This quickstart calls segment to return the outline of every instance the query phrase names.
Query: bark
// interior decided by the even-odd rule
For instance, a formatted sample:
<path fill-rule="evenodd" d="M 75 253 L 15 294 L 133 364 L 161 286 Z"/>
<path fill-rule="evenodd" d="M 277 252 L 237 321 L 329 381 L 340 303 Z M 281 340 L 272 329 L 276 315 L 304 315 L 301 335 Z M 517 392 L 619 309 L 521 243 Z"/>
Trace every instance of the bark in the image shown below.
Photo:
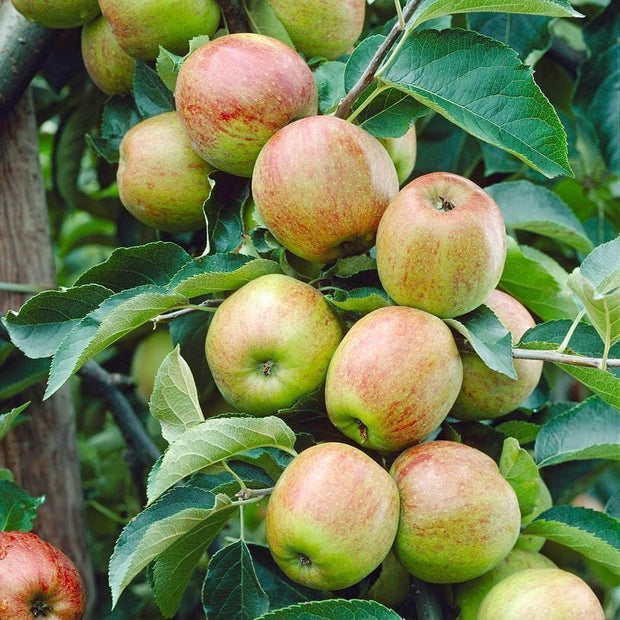
<path fill-rule="evenodd" d="M 88 550 L 84 508 L 77 450 L 74 411 L 70 390 L 64 389 L 45 402 L 41 401 L 43 387 L 39 386 L 20 395 L 20 402 L 33 401 L 27 411 L 30 419 L 10 432 L 0 444 L 0 466 L 8 467 L 27 492 L 34 496 L 45 495 L 47 499 L 40 509 L 35 525 L 35 533 L 63 550 L 76 564 L 85 582 L 90 606 L 94 604 L 94 578 Z M 43 285 L 49 288 L 56 287 L 55 272 L 43 182 L 39 159 L 37 130 L 31 96 L 29 91 L 13 110 L 0 116 L 0 282 Z M 0 314 L 20 307 L 27 298 L 22 293 L 0 291 Z"/>

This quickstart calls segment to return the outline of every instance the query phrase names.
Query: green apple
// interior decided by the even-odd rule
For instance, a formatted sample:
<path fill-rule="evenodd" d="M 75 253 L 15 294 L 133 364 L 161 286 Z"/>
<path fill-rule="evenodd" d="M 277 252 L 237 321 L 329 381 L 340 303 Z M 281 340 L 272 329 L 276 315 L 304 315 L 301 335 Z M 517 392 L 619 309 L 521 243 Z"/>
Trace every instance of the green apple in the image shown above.
<path fill-rule="evenodd" d="M 270 274 L 258 278 L 245 285 L 224 301 L 215 314 L 208 331 L 205 347 L 207 360 L 216 384 L 225 399 L 239 411 L 260 416 L 273 414 L 279 409 L 291 406 L 301 397 L 317 389 L 323 384 L 330 360 L 342 337 L 341 323 L 321 293 L 309 285 L 282 274 Z"/>
<path fill-rule="evenodd" d="M 303 0 L 268 0 L 269 4 L 285 28 L 295 47 L 309 58 L 316 57 L 324 57 L 330 60 L 334 60 L 349 50 L 360 36 L 364 23 L 366 0 Z"/>
<path fill-rule="evenodd" d="M 463 361 L 463 385 L 449 416 L 464 420 L 492 419 L 502 416 L 514 410 L 533 392 L 541 377 L 543 365 L 542 361 L 515 359 L 514 364 L 518 379 L 513 379 L 501 373 L 492 370 L 474 352 L 463 352 L 461 356 Z M 513 345 L 516 345 L 527 330 L 535 326 L 535 321 L 524 306 L 511 296 L 495 289 L 484 302 L 511 333 Z"/>
<path fill-rule="evenodd" d="M 285 247 L 298 256 L 313 262 L 325 262 L 363 252 L 373 245 L 379 222 L 390 201 L 398 193 L 398 179 L 394 165 L 386 151 L 374 137 L 353 124 L 332 116 L 315 116 L 294 122 L 276 133 L 267 143 L 257 159 L 252 182 L 252 189 L 257 208 L 268 229 Z"/>
<path fill-rule="evenodd" d="M 521 519 L 518 501 L 515 492 L 501 475 L 495 462 L 485 454 L 471 447 L 451 441 L 434 441 L 415 446 L 402 453 L 393 464 L 391 471 L 399 489 L 401 501 L 401 518 L 395 545 L 398 557 L 413 576 L 432 583 L 456 583 L 471 580 L 490 570 L 506 557 L 513 547 L 519 535 Z"/>
<path fill-rule="evenodd" d="M 179 55 L 187 53 L 190 39 L 201 35 L 212 36 L 217 29 L 220 19 L 220 10 L 216 0 L 99 0 L 101 11 L 109 22 L 120 46 L 128 55 L 144 60 L 152 60 L 158 57 L 160 46 Z"/>
<path fill-rule="evenodd" d="M 138 344 L 132 358 L 131 367 L 131 374 L 136 385 L 136 394 L 142 402 L 147 403 L 150 399 L 153 389 L 157 372 L 164 359 L 173 349 L 173 344 L 169 331 L 164 329 L 158 329 Z"/>
<path fill-rule="evenodd" d="M 435 172 L 417 178 L 404 187 L 386 210 L 378 229 L 376 247 L 377 268 L 380 279 L 386 291 L 396 303 L 421 309 L 443 318 L 458 316 L 474 309 L 485 301 L 499 282 L 506 256 L 506 233 L 501 211 L 493 199 L 469 179 L 448 172 Z"/>
<path fill-rule="evenodd" d="M 479 610 L 478 620 L 604 620 L 605 616 L 602 608 L 595 594 L 585 582 L 575 575 L 556 568 L 533 568 L 515 573 L 494 586 L 484 599 Z"/>
<path fill-rule="evenodd" d="M 417 139 L 415 126 L 411 126 L 407 132 L 402 136 L 395 138 L 383 138 L 379 140 L 384 147 L 388 152 L 395 166 L 398 176 L 399 184 L 404 183 L 409 177 L 414 170 L 417 154 Z"/>
<path fill-rule="evenodd" d="M 135 65 L 135 60 L 123 51 L 113 34 L 110 24 L 104 17 L 101 16 L 82 27 L 81 42 L 82 55 L 86 69 L 91 78 L 100 89 L 108 95 L 128 93 L 132 88 Z"/>
<path fill-rule="evenodd" d="M 408 595 L 410 586 L 410 578 L 409 574 L 402 564 L 397 559 L 393 552 L 390 552 L 382 563 L 380 573 L 377 579 L 370 587 L 365 598 L 376 601 L 384 605 L 393 609 L 401 605 Z"/>
<path fill-rule="evenodd" d="M 292 461 L 277 482 L 270 498 L 266 516 L 266 537 L 274 560 L 289 578 L 308 587 L 327 590 L 336 590 L 348 587 L 358 582 L 380 565 L 390 550 L 397 530 L 399 515 L 398 491 L 389 474 L 366 454 L 346 444 L 324 443 L 307 449 Z"/>
<path fill-rule="evenodd" d="M 240 33 L 220 37 L 198 48 L 183 64 L 179 72 L 175 90 L 176 107 L 197 152 L 216 168 L 235 175 L 250 177 L 259 152 L 270 137 L 286 124 L 296 119 L 316 114 L 318 97 L 317 87 L 310 69 L 298 54 L 276 39 L 252 33 Z"/>
<path fill-rule="evenodd" d="M 195 153 L 175 112 L 168 112 L 147 119 L 132 127 L 124 136 L 119 149 L 120 154 L 117 178 L 121 202 L 137 219 L 149 226 L 170 232 L 183 232 L 197 230 L 205 226 L 203 203 L 209 197 L 211 189 L 208 175 L 213 169 Z"/>
<path fill-rule="evenodd" d="M 417 309 L 393 306 L 375 310 L 358 321 L 345 336 L 331 360 L 326 380 L 325 401 L 330 420 L 346 435 L 365 447 L 385 452 L 401 450 L 428 437 L 445 419 L 459 391 L 463 377 L 461 360 L 451 332 L 444 322 L 432 315 Z"/>
<path fill-rule="evenodd" d="M 553 562 L 539 553 L 523 549 L 514 549 L 498 565 L 480 577 L 470 581 L 453 585 L 454 602 L 459 608 L 458 620 L 477 620 L 479 607 L 487 594 L 494 586 L 507 577 L 519 571 L 534 568 L 557 568 Z"/>
<path fill-rule="evenodd" d="M 95 18 L 100 12 L 98 0 L 12 0 L 12 4 L 16 10 L 29 20 L 45 27 L 62 29 L 80 26 Z"/>

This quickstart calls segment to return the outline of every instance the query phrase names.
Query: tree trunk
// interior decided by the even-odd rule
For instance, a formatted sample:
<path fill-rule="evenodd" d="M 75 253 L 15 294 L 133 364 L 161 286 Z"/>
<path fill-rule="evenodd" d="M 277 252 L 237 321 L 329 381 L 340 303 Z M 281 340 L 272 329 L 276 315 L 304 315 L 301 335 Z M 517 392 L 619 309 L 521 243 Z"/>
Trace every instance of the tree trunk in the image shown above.
<path fill-rule="evenodd" d="M 35 525 L 35 532 L 60 548 L 75 562 L 85 582 L 90 609 L 94 602 L 94 578 L 87 545 L 84 508 L 77 450 L 73 402 L 67 387 L 45 402 L 41 401 L 43 386 L 30 389 L 21 395 L 21 402 L 33 401 L 27 411 L 30 420 L 16 427 L 0 444 L 0 465 L 11 469 L 16 480 L 33 496 L 46 495 L 46 501 L 40 509 Z M 31 96 L 28 91 L 14 109 L 0 117 L 0 281 L 56 287 L 56 281 L 42 173 L 39 161 L 37 130 Z M 27 298 L 24 294 L 0 291 L 0 314 L 20 307 Z"/>

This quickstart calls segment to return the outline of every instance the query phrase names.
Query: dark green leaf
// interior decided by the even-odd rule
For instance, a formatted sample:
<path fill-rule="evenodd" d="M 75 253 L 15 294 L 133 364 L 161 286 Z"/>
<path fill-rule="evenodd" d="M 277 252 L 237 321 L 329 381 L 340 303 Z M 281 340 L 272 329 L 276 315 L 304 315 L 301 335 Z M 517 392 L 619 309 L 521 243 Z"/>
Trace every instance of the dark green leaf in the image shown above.
<path fill-rule="evenodd" d="M 18 531 L 27 532 L 31 530 L 37 515 L 37 509 L 45 500 L 45 496 L 36 497 L 32 497 L 26 493 L 23 489 L 12 481 L 4 480 L 0 480 L 0 531 Z"/>
<path fill-rule="evenodd" d="M 607 502 L 605 508 L 605 512 L 612 517 L 620 519 L 620 488 L 614 493 L 613 493 Z"/>
<path fill-rule="evenodd" d="M 303 603 L 286 607 L 261 616 L 259 620 L 372 620 L 403 620 L 396 612 L 374 601 L 334 599 Z"/>
<path fill-rule="evenodd" d="M 10 363 L 5 366 L 0 373 L 0 401 L 11 398 L 21 393 L 27 389 L 45 380 L 49 372 L 50 366 L 49 358 L 31 359 L 20 353 L 12 356 Z"/>
<path fill-rule="evenodd" d="M 30 403 L 30 401 L 5 413 L 0 414 L 0 440 L 2 440 L 11 429 L 20 413 L 21 413 L 27 408 Z"/>
<path fill-rule="evenodd" d="M 528 516 L 535 508 L 539 495 L 540 478 L 536 464 L 530 454 L 520 446 L 516 439 L 510 437 L 505 440 L 499 464 L 500 472 L 514 490 L 517 496 L 522 517 Z"/>
<path fill-rule="evenodd" d="M 522 446 L 534 442 L 542 427 L 537 424 L 529 422 L 514 420 L 498 424 L 495 428 L 499 431 L 508 436 L 516 438 Z"/>
<path fill-rule="evenodd" d="M 374 288 L 365 287 L 363 288 L 358 288 L 347 291 L 343 290 L 337 290 L 325 297 L 336 307 L 344 311 L 357 312 L 365 314 L 369 313 L 376 309 L 390 305 L 389 299 L 386 293 L 382 290 Z"/>
<path fill-rule="evenodd" d="M 345 96 L 344 79 L 346 63 L 335 61 L 323 63 L 314 72 L 314 78 L 317 84 L 319 99 L 319 110 L 324 114 L 328 113 L 337 107 L 340 101 Z"/>
<path fill-rule="evenodd" d="M 143 118 L 147 118 L 174 110 L 174 99 L 170 91 L 156 72 L 143 62 L 138 60 L 135 67 L 133 91 L 135 101 L 138 109 Z"/>

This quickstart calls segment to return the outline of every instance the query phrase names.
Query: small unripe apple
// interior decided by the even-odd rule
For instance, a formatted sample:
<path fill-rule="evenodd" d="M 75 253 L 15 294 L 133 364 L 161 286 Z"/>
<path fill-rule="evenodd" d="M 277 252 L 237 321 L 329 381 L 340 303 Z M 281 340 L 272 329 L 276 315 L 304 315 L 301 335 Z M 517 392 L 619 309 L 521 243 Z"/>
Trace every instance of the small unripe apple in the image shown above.
<path fill-rule="evenodd" d="M 474 309 L 485 301 L 499 282 L 506 257 L 506 233 L 501 211 L 493 199 L 469 179 L 448 172 L 435 172 L 417 178 L 404 187 L 388 207 L 380 223 L 377 235 L 376 252 L 378 274 L 386 291 L 397 304 L 419 308 L 443 318 L 458 316 Z"/>
<path fill-rule="evenodd" d="M 519 535 L 521 519 L 518 501 L 515 492 L 501 475 L 495 462 L 485 454 L 464 444 L 448 441 L 434 441 L 415 446 L 402 453 L 393 464 L 391 471 L 399 489 L 401 501 L 401 518 L 395 544 L 397 556 L 413 576 L 432 583 L 456 583 L 470 580 L 483 574 L 503 560 L 512 549 Z"/>
<path fill-rule="evenodd" d="M 333 356 L 326 379 L 325 399 L 330 420 L 346 435 L 366 447 L 385 452 L 401 450 L 428 437 L 444 420 L 459 391 L 463 376 L 461 360 L 451 332 L 444 322 L 431 314 L 412 308 L 394 306 L 375 310 L 358 321 L 346 335 Z"/>
<path fill-rule="evenodd" d="M 95 18 L 100 12 L 98 0 L 11 0 L 16 10 L 29 20 L 45 27 L 62 29 L 80 26 Z"/>
<path fill-rule="evenodd" d="M 296 255 L 313 262 L 327 262 L 340 257 L 361 253 L 373 245 L 379 222 L 390 201 L 398 193 L 398 180 L 394 166 L 387 152 L 374 137 L 353 124 L 333 116 L 316 116 L 297 121 L 280 130 L 266 143 L 257 160 L 252 181 L 252 189 L 257 208 L 267 227 L 284 246 Z"/>
<path fill-rule="evenodd" d="M 175 112 L 168 112 L 147 119 L 132 127 L 124 136 L 119 149 L 120 156 L 117 176 L 119 195 L 122 203 L 137 219 L 149 226 L 170 232 L 183 232 L 197 230 L 206 226 L 202 207 L 211 190 L 208 175 L 213 169 L 195 153 Z"/>
<path fill-rule="evenodd" d="M 82 54 L 85 66 L 91 78 L 100 89 L 108 95 L 128 93 L 132 88 L 135 65 L 135 60 L 122 50 L 112 32 L 110 24 L 104 17 L 100 16 L 83 27 L 81 35 L 81 44 Z"/>
<path fill-rule="evenodd" d="M 153 389 L 157 372 L 164 359 L 174 348 L 169 331 L 164 329 L 158 329 L 139 343 L 132 358 L 131 369 L 132 376 L 136 385 L 136 393 L 142 402 L 147 403 L 149 402 Z"/>
<path fill-rule="evenodd" d="M 316 114 L 318 97 L 317 87 L 310 69 L 299 55 L 283 43 L 267 36 L 248 33 L 240 33 L 220 37 L 200 47 L 189 56 L 180 69 L 175 90 L 176 107 L 196 151 L 216 168 L 240 176 L 250 177 L 259 151 L 274 133 L 293 120 Z"/>
<path fill-rule="evenodd" d="M 84 587 L 79 573 L 69 558 L 57 548 L 31 533 L 7 531 L 0 533 L 0 620 L 30 620 L 41 617 L 59 620 L 79 620 L 83 615 L 85 603 Z"/>
<path fill-rule="evenodd" d="M 324 443 L 307 449 L 292 461 L 279 479 L 270 498 L 266 516 L 266 531 L 267 541 L 275 561 L 287 576 L 297 582 L 315 589 L 336 590 L 351 586 L 373 571 L 386 557 L 393 543 L 398 524 L 399 512 L 398 492 L 393 481 L 384 469 L 363 452 L 346 444 Z"/>
<path fill-rule="evenodd" d="M 463 385 L 449 416 L 464 420 L 493 419 L 504 415 L 514 410 L 532 393 L 539 381 L 542 373 L 543 361 L 514 359 L 514 365 L 518 378 L 514 379 L 491 369 L 474 352 L 463 352 L 461 355 L 463 363 Z M 527 330 L 535 326 L 535 321 L 524 306 L 514 298 L 498 290 L 494 290 L 484 303 L 492 310 L 512 335 L 512 344 L 516 345 Z"/>
<path fill-rule="evenodd" d="M 273 414 L 279 409 L 291 406 L 300 398 L 318 388 L 323 384 L 330 360 L 342 337 L 341 323 L 321 293 L 309 285 L 284 275 L 272 274 L 260 277 L 243 286 L 224 301 L 215 314 L 208 331 L 205 345 L 207 360 L 215 382 L 225 399 L 239 411 L 260 416 Z"/>
<path fill-rule="evenodd" d="M 360 36 L 364 23 L 366 0 L 303 0 L 267 0 L 283 25 L 295 47 L 307 57 L 324 57 L 330 60 L 334 60 L 349 50 Z"/>
<path fill-rule="evenodd" d="M 136 58 L 147 60 L 155 59 L 158 55 L 160 46 L 177 54 L 184 55 L 188 50 L 190 39 L 202 35 L 212 36 L 217 29 L 220 19 L 220 10 L 216 0 L 99 0 L 101 11 L 111 25 L 119 44 L 126 53 Z"/>
<path fill-rule="evenodd" d="M 571 573 L 555 568 L 533 568 L 515 573 L 494 586 L 484 599 L 479 610 L 478 620 L 561 620 L 604 620 L 605 614 L 595 594 L 583 580 Z"/>
<path fill-rule="evenodd" d="M 379 140 L 384 147 L 388 152 L 395 166 L 398 176 L 399 185 L 403 183 L 409 178 L 414 169 L 417 155 L 417 139 L 415 126 L 412 126 L 404 135 L 396 138 L 383 138 Z"/>

